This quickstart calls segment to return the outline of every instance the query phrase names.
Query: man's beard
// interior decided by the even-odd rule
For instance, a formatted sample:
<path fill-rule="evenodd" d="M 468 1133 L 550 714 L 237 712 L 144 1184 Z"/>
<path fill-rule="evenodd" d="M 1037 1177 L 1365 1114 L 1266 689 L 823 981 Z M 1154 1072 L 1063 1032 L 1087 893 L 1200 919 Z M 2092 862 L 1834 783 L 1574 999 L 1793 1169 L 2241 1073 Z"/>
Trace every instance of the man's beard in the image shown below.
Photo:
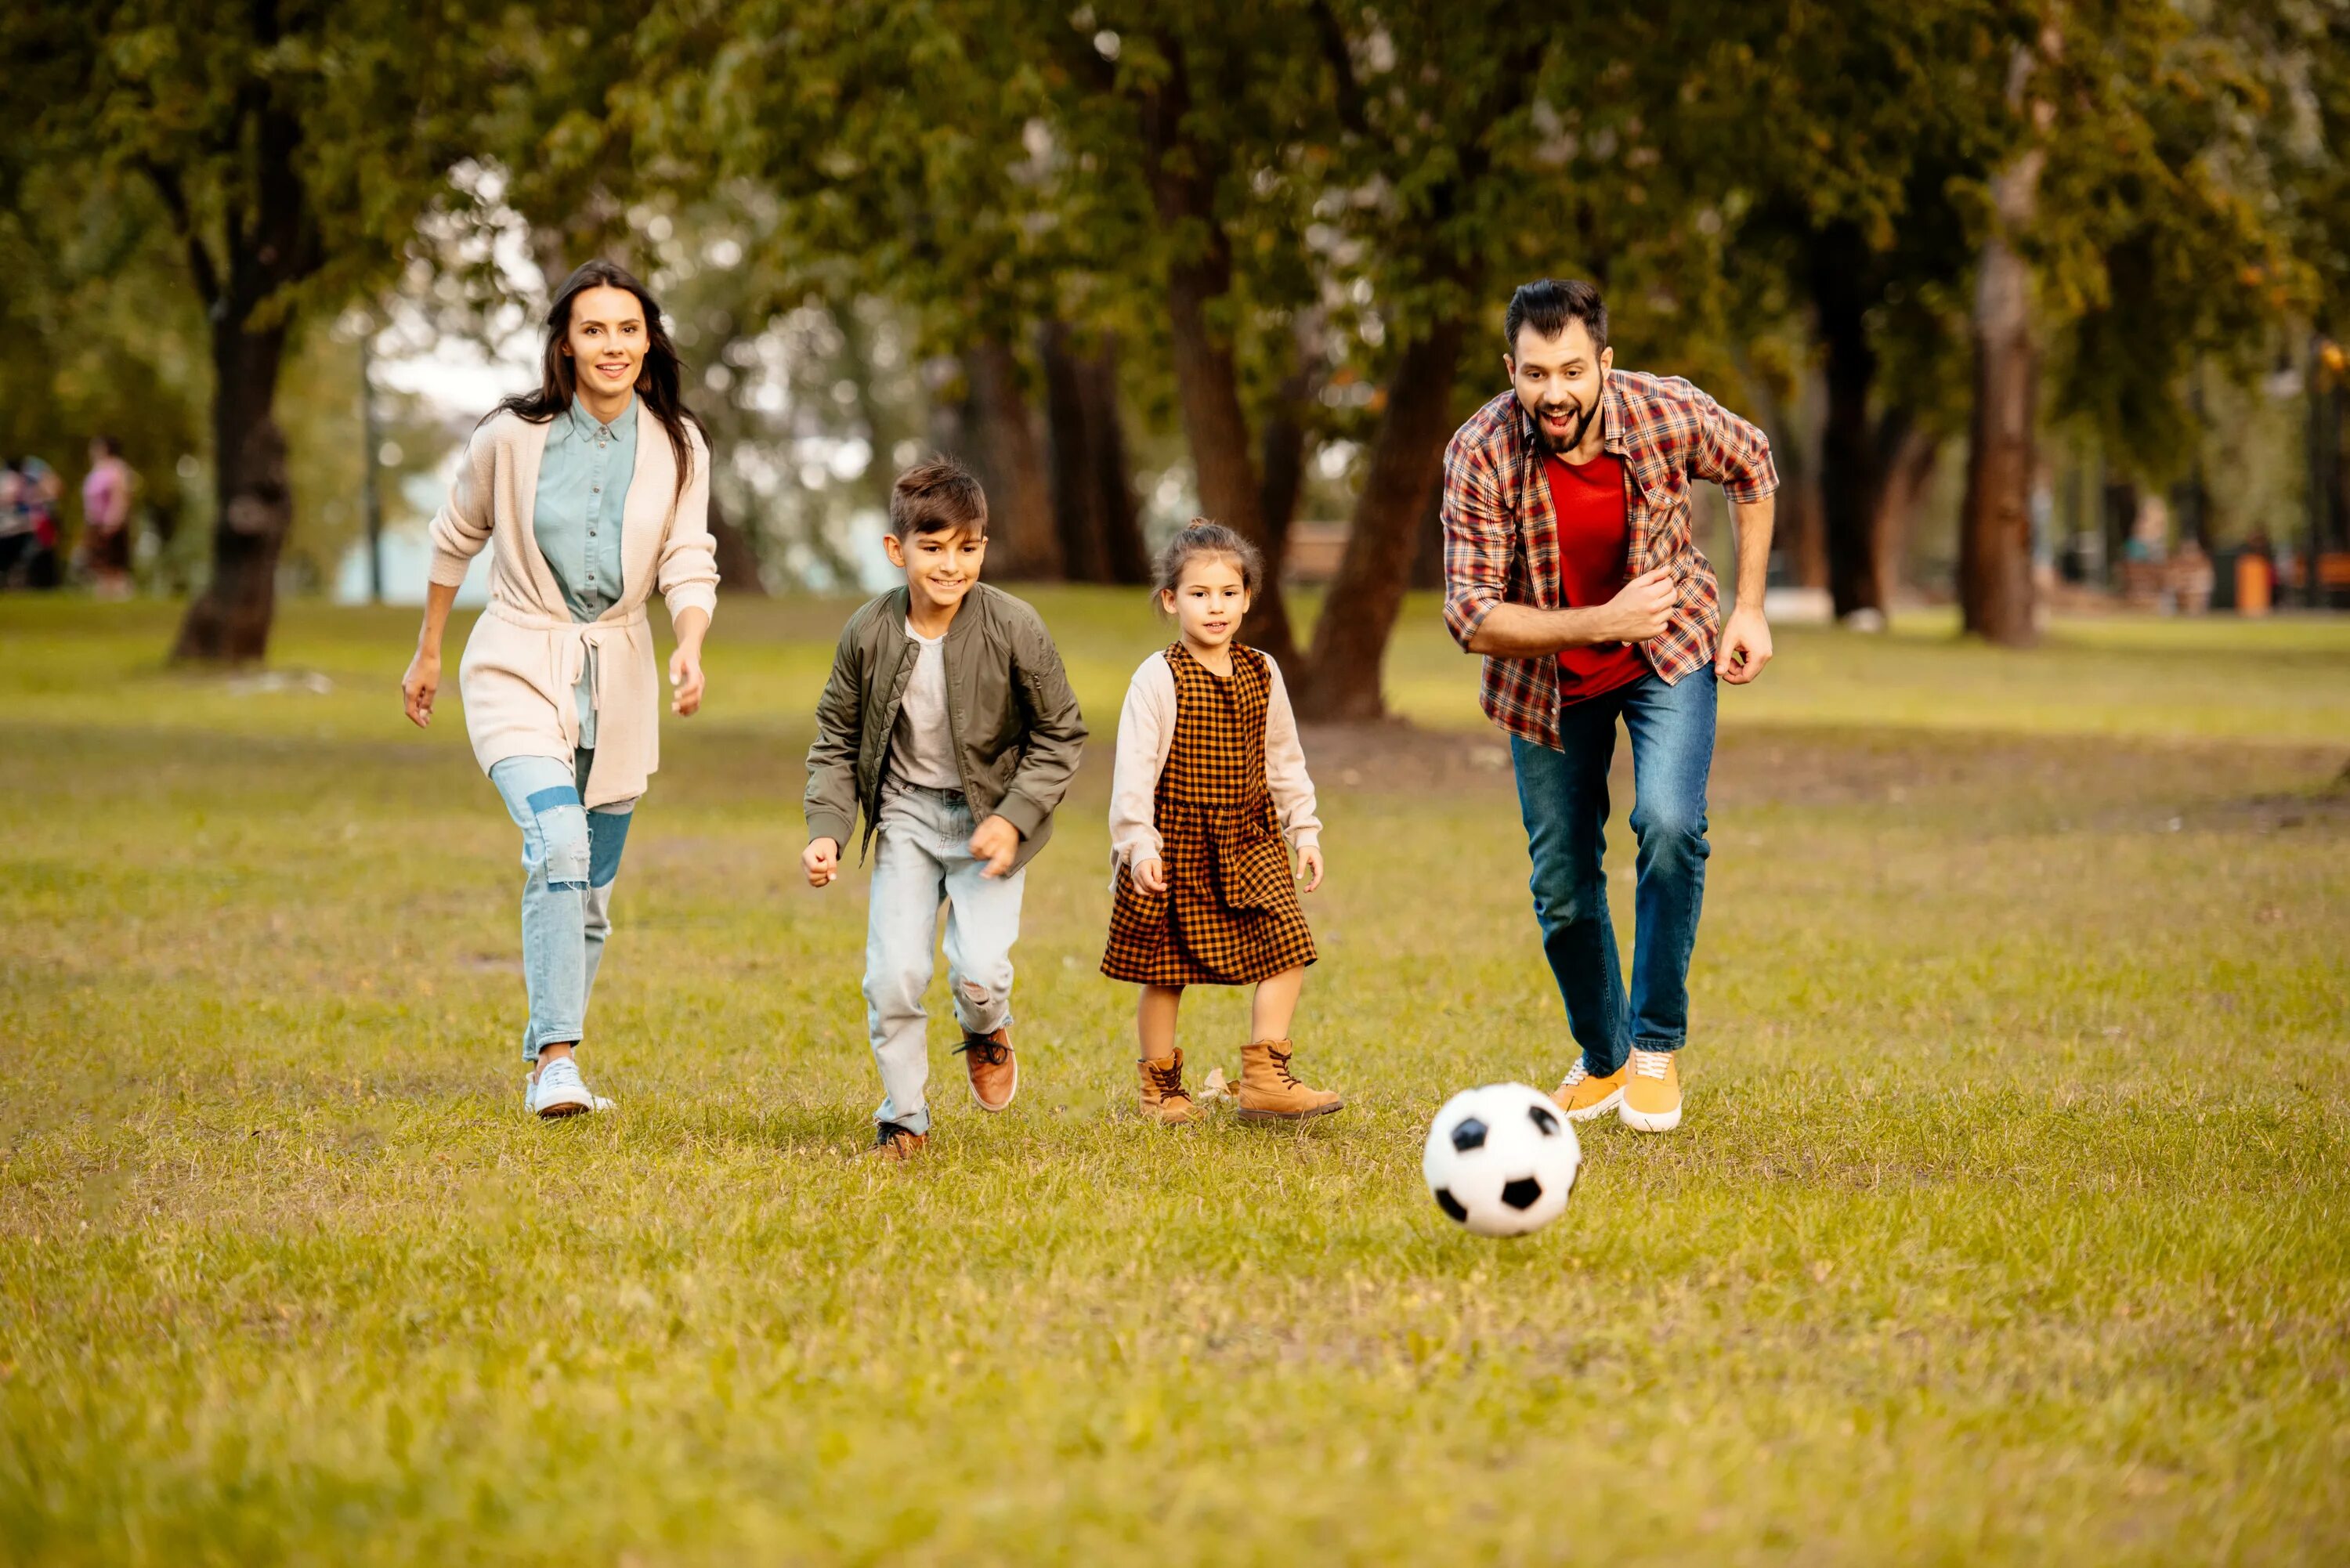
<path fill-rule="evenodd" d="M 1569 436 L 1563 439 L 1553 438 L 1544 425 L 1541 410 L 1537 410 L 1537 431 L 1553 455 L 1563 456 L 1579 447 L 1605 397 L 1606 382 L 1604 377 L 1592 404 L 1585 410 Z"/>

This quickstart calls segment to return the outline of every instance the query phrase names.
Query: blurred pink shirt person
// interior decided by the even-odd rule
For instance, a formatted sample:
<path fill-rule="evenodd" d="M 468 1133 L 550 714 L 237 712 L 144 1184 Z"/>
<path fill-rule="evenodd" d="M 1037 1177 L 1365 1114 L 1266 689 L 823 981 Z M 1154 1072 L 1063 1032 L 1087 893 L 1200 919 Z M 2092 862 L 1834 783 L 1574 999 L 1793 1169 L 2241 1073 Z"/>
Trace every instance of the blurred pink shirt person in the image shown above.
<path fill-rule="evenodd" d="M 102 436 L 91 441 L 91 466 L 82 489 L 85 522 L 83 556 L 98 594 L 109 597 L 128 597 L 130 590 L 130 537 L 129 526 L 133 474 L 120 456 L 114 439 Z"/>

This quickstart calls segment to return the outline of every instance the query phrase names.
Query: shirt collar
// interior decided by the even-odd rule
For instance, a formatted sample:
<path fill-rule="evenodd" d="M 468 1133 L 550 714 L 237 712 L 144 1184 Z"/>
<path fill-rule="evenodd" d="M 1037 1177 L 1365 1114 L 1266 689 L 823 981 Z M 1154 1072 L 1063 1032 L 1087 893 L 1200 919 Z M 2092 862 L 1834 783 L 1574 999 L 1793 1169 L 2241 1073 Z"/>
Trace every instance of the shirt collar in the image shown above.
<path fill-rule="evenodd" d="M 593 439 L 601 434 L 618 439 L 635 418 L 638 408 L 637 396 L 632 390 L 629 404 L 609 426 L 601 424 L 586 410 L 582 401 L 576 398 L 567 412 L 573 434 L 585 439 Z"/>

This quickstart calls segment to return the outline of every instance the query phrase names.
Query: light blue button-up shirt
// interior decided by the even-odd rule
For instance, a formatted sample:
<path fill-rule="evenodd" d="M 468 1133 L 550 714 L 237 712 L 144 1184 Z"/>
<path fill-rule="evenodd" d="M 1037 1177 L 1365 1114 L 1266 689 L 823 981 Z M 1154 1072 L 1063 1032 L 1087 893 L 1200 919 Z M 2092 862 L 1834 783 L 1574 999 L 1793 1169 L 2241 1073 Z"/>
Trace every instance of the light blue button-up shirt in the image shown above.
<path fill-rule="evenodd" d="M 623 506 L 636 462 L 638 407 L 633 395 L 627 408 L 610 425 L 599 424 L 577 401 L 550 425 L 536 486 L 532 521 L 535 537 L 577 622 L 593 621 L 621 597 L 621 532 Z M 581 749 L 596 745 L 595 652 L 590 648 L 577 691 Z"/>

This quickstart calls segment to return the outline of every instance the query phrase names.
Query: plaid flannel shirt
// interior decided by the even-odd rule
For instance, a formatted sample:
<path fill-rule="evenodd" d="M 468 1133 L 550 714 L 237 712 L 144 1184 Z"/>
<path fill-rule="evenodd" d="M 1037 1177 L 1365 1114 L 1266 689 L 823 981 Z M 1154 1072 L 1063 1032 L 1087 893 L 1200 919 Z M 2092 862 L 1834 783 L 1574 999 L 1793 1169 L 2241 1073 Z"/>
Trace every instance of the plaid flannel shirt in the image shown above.
<path fill-rule="evenodd" d="M 1685 379 L 1620 370 L 1610 373 L 1601 409 L 1604 448 L 1624 462 L 1628 534 L 1626 581 L 1660 566 L 1671 569 L 1678 593 L 1665 632 L 1641 646 L 1655 670 L 1670 684 L 1712 660 L 1721 624 L 1716 575 L 1693 541 L 1689 493 L 1691 479 L 1718 482 L 1733 503 L 1755 503 L 1775 493 L 1777 478 L 1765 435 Z M 1556 517 L 1535 423 L 1511 389 L 1489 401 L 1460 429 L 1446 451 L 1442 512 L 1447 627 L 1464 648 L 1495 606 L 1504 601 L 1546 610 L 1563 607 Z M 1480 701 L 1489 717 L 1516 736 L 1559 750 L 1561 692 L 1555 655 L 1531 658 L 1486 657 Z"/>

